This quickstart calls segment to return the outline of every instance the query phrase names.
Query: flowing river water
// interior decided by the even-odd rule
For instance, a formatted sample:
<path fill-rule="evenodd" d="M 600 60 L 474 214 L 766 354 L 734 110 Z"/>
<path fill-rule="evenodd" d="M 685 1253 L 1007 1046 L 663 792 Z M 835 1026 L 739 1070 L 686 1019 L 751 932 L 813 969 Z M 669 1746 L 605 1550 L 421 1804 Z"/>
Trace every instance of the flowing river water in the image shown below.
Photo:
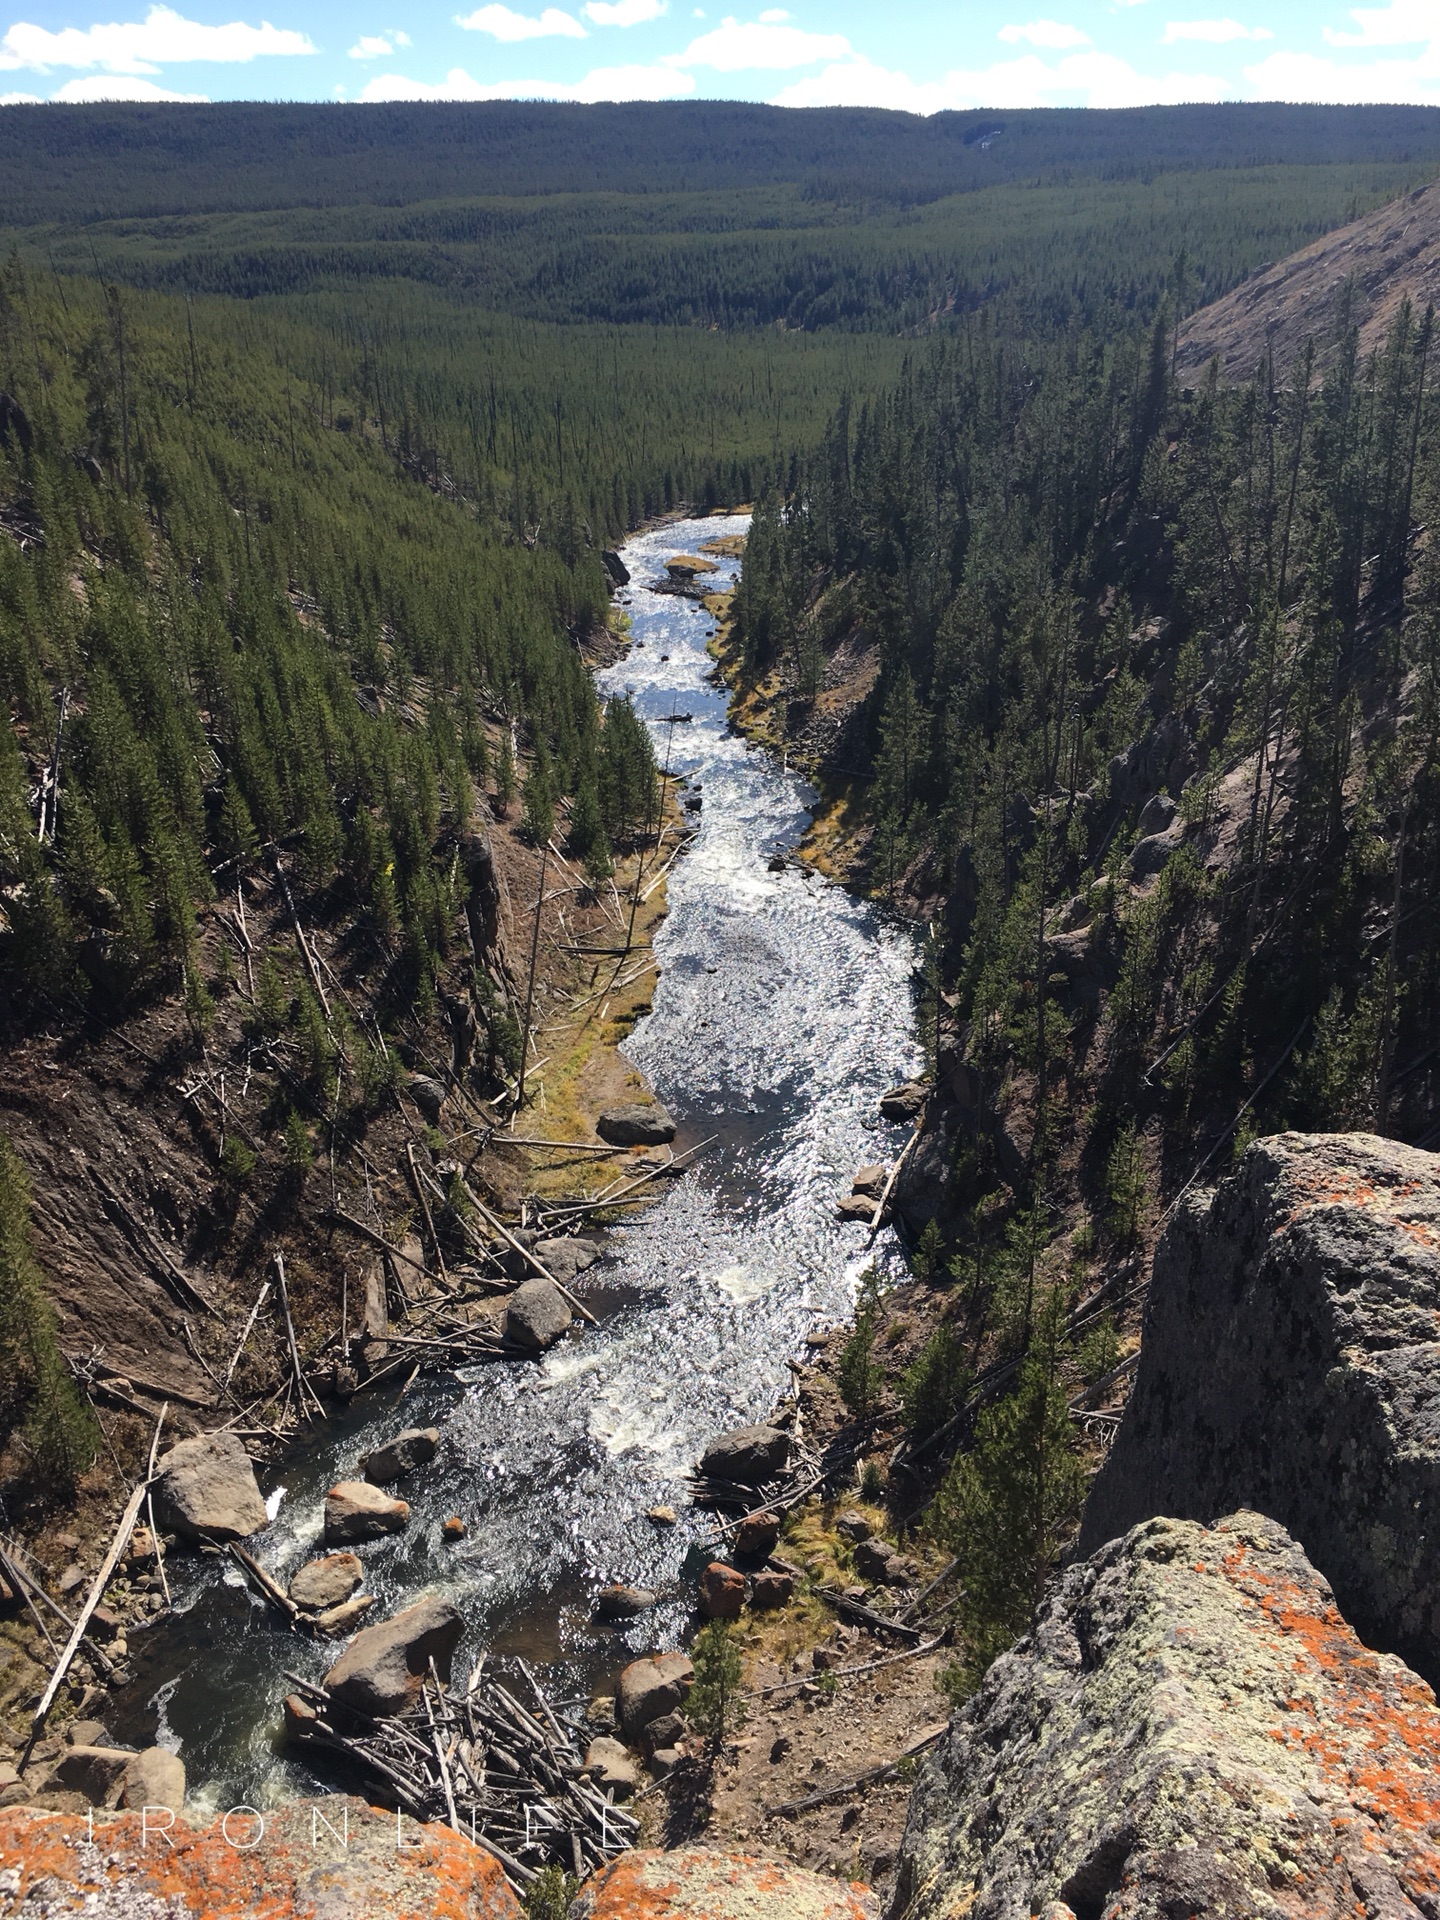
<path fill-rule="evenodd" d="M 336 1424 L 261 1479 L 276 1515 L 250 1548 L 282 1582 L 322 1548 L 321 1505 L 325 1487 L 355 1473 L 359 1456 L 401 1427 L 434 1424 L 444 1433 L 440 1458 L 398 1489 L 413 1505 L 406 1534 L 360 1548 L 378 1619 L 431 1589 L 451 1599 L 468 1621 L 462 1661 L 484 1648 L 539 1661 L 555 1691 L 575 1698 L 603 1688 L 629 1657 L 676 1642 L 691 1621 L 688 1583 L 708 1518 L 687 1508 L 685 1477 L 711 1434 L 764 1416 L 788 1390 L 787 1366 L 810 1331 L 848 1317 L 865 1258 L 865 1229 L 836 1222 L 833 1201 L 858 1165 L 894 1156 L 903 1132 L 878 1118 L 878 1094 L 916 1068 L 911 988 L 915 952 L 908 934 L 808 869 L 767 865 L 801 838 L 813 791 L 732 731 L 706 648 L 715 622 L 698 602 L 651 591 L 669 558 L 746 527 L 742 518 L 675 522 L 637 537 L 624 551 L 635 648 L 598 678 L 603 696 L 630 692 L 672 771 L 702 792 L 698 837 L 671 870 L 654 1005 L 624 1049 L 680 1123 L 679 1144 L 716 1139 L 640 1220 L 611 1234 L 607 1259 L 581 1283 L 600 1328 L 579 1328 L 539 1363 L 496 1363 L 397 1390 L 363 1395 Z M 291 1636 L 225 1562 L 173 1562 L 176 1612 L 134 1643 L 137 1678 L 109 1715 L 114 1736 L 171 1746 L 185 1758 L 192 1796 L 219 1804 L 265 1805 L 321 1783 L 277 1744 L 286 1667 L 318 1679 L 338 1649 Z M 621 1630 L 593 1625 L 589 1605 L 598 1585 L 618 1579 L 658 1589 L 662 1604 Z M 441 1521 L 457 1512 L 470 1529 L 458 1546 L 441 1543 Z M 662 1530 L 644 1517 L 656 1503 L 676 1507 L 680 1523 Z M 717 585 L 733 581 L 739 562 L 718 558 Z"/>

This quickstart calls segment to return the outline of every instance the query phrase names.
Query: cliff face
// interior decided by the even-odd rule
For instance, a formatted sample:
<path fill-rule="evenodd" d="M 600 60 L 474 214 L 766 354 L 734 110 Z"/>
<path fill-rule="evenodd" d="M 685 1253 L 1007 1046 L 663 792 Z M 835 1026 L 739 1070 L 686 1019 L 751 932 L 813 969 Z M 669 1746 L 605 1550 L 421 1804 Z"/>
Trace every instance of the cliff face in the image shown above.
<path fill-rule="evenodd" d="M 1216 355 L 1227 380 L 1248 379 L 1270 347 L 1278 369 L 1287 367 L 1308 338 L 1334 329 L 1344 313 L 1359 330 L 1361 357 L 1382 346 L 1386 332 L 1403 300 L 1409 298 L 1419 315 L 1431 301 L 1440 303 L 1440 185 L 1436 183 L 1373 211 L 1277 264 L 1259 269 L 1228 295 L 1195 313 L 1182 330 L 1178 361 L 1181 374 L 1195 380 Z"/>
<path fill-rule="evenodd" d="M 1118 1438 L 1089 1498 L 1080 1545 L 1085 1553 L 1157 1513 L 1209 1521 L 1241 1504 L 1266 1512 L 1291 1531 L 1332 1583 L 1346 1616 L 1368 1642 L 1400 1653 L 1433 1682 L 1440 1671 L 1440 1392 L 1440 1158 L 1371 1135 L 1285 1135 L 1258 1141 L 1217 1191 L 1182 1209 L 1164 1234 L 1155 1258 L 1137 1381 Z"/>
<path fill-rule="evenodd" d="M 913 1795 L 894 1911 L 911 1920 L 1195 1920 L 1319 1920 L 1364 1914 L 1375 1920 L 1435 1920 L 1440 1903 L 1440 1715 L 1429 1687 L 1395 1658 L 1367 1652 L 1339 1614 L 1330 1588 L 1283 1529 L 1254 1513 L 1237 1513 L 1210 1530 L 1188 1521 L 1152 1519 L 1065 1573 L 1032 1635 L 999 1660 L 957 1720 Z"/>

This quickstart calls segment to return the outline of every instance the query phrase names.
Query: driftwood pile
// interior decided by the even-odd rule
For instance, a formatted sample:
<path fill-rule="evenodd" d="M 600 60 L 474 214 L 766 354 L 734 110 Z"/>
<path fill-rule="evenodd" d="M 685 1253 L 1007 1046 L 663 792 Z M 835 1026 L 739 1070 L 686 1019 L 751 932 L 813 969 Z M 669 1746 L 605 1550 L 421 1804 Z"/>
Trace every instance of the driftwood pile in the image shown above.
<path fill-rule="evenodd" d="M 396 1806 L 420 1822 L 443 1822 L 492 1853 L 519 1894 L 552 1861 L 580 1878 L 633 1846 L 640 1823 L 583 1774 L 588 1731 L 547 1700 L 529 1667 L 522 1661 L 515 1691 L 480 1661 L 461 1692 L 441 1682 L 433 1665 L 416 1704 L 402 1715 L 376 1720 L 334 1700 L 323 1687 L 287 1672 L 295 1691 L 286 1700 L 287 1735 L 303 1748 L 320 1748 L 338 1754 L 371 1776 Z M 522 1689 L 535 1700 L 533 1711 L 516 1696 Z"/>

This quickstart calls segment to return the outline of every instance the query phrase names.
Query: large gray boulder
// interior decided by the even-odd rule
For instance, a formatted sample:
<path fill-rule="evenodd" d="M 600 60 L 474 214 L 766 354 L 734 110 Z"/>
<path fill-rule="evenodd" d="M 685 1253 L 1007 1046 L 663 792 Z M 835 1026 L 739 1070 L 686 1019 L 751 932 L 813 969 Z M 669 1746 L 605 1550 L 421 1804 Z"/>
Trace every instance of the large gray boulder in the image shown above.
<path fill-rule="evenodd" d="M 749 1486 L 757 1486 L 773 1478 L 783 1470 L 789 1459 L 790 1437 L 786 1431 L 767 1425 L 753 1425 L 723 1433 L 708 1444 L 699 1464 L 703 1474 Z"/>
<path fill-rule="evenodd" d="M 162 1532 L 174 1532 L 191 1541 L 206 1538 L 222 1542 L 248 1537 L 262 1530 L 269 1521 L 251 1462 L 242 1442 L 232 1433 L 216 1433 L 183 1440 L 161 1458 L 153 1498 L 157 1524 Z"/>
<path fill-rule="evenodd" d="M 133 1756 L 125 1769 L 120 1804 L 127 1809 L 143 1810 L 146 1806 L 167 1808 L 178 1813 L 184 1805 L 187 1785 L 186 1768 L 179 1756 L 164 1748 L 151 1747 Z"/>
<path fill-rule="evenodd" d="M 1275 1522 L 1242 1512 L 1207 1530 L 1192 1522 L 1155 1518 L 1064 1573 L 1029 1636 L 995 1662 L 921 1774 L 911 1801 L 892 1911 L 908 1920 L 1026 1920 L 1036 1914 L 1071 1920 L 1332 1920 L 1358 1913 L 1408 1920 L 1437 1912 L 1433 1824 L 1440 1812 L 1440 1716 L 1429 1688 L 1397 1659 L 1369 1654 L 1337 1612 L 1329 1586 Z"/>
<path fill-rule="evenodd" d="M 440 1434 L 437 1428 L 405 1430 L 369 1454 L 364 1463 L 364 1476 L 367 1481 L 377 1486 L 386 1486 L 433 1459 L 440 1445 Z"/>
<path fill-rule="evenodd" d="M 617 1682 L 615 1699 L 617 1720 L 626 1740 L 634 1741 L 650 1723 L 677 1710 L 683 1703 L 694 1681 L 694 1668 L 688 1656 L 672 1651 L 633 1661 L 623 1669 Z"/>
<path fill-rule="evenodd" d="M 665 1108 L 658 1103 L 635 1103 L 604 1110 L 596 1121 L 596 1131 L 603 1140 L 618 1146 L 656 1146 L 665 1144 L 675 1138 L 676 1124 Z"/>
<path fill-rule="evenodd" d="M 365 1481 L 339 1482 L 326 1493 L 324 1505 L 324 1536 L 327 1546 L 348 1546 L 403 1531 L 408 1524 L 411 1509 L 407 1502 L 387 1495 Z"/>
<path fill-rule="evenodd" d="M 594 1264 L 605 1250 L 599 1242 L 583 1238 L 558 1238 L 538 1241 L 533 1251 L 550 1274 L 563 1285 L 568 1285 L 582 1272 Z"/>
<path fill-rule="evenodd" d="M 1138 1376 L 1118 1437 L 1088 1501 L 1080 1546 L 1087 1552 L 1158 1512 L 1206 1521 L 1244 1504 L 1270 1514 L 1299 1538 L 1366 1642 L 1400 1654 L 1435 1684 L 1440 1674 L 1440 1158 L 1374 1136 L 1281 1134 L 1252 1144 L 1231 1179 L 1179 1209 L 1156 1250 Z"/>
<path fill-rule="evenodd" d="M 504 1322 L 504 1337 L 529 1353 L 542 1353 L 568 1330 L 572 1321 L 571 1309 L 556 1285 L 539 1276 L 521 1285 L 508 1300 Z"/>
<path fill-rule="evenodd" d="M 463 1620 L 452 1605 L 428 1597 L 387 1620 L 360 1632 L 325 1676 L 324 1685 L 333 1698 L 358 1711 L 379 1717 L 400 1713 L 419 1693 L 432 1657 L 442 1682 L 449 1679 L 452 1658 L 463 1631 Z"/>

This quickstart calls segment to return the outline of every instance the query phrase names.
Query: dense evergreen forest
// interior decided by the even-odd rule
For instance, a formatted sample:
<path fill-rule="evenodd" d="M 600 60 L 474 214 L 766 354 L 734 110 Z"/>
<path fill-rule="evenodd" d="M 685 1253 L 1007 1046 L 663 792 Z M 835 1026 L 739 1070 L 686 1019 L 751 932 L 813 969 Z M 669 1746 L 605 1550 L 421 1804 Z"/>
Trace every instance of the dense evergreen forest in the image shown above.
<path fill-rule="evenodd" d="M 1008 181 L 1143 178 L 1168 170 L 1364 162 L 1423 166 L 1440 152 L 1440 109 L 1418 107 L 1308 107 L 1238 104 L 1081 111 L 1060 109 L 948 112 L 927 117 L 870 109 L 782 109 L 738 102 L 710 101 L 587 106 L 512 102 L 357 106 L 282 104 L 35 106 L 0 115 L 0 165 L 7 183 L 5 218 L 18 224 L 301 206 L 404 205 L 457 195 L 665 194 L 797 183 L 825 198 L 911 205 Z"/>
<path fill-rule="evenodd" d="M 733 629 L 743 679 L 768 694 L 862 834 L 869 886 L 930 926 L 920 1006 L 941 1122 L 911 1180 L 925 1226 L 914 1268 L 945 1295 L 934 1338 L 887 1388 L 879 1300 L 867 1294 L 840 1385 L 861 1418 L 893 1387 L 914 1447 L 974 1442 L 940 1486 L 932 1524 L 970 1561 L 962 1620 L 976 1661 L 1022 1626 L 1079 1498 L 1065 1395 L 1116 1362 L 1124 1315 L 1071 1312 L 1097 1262 L 1132 1273 L 1164 1206 L 1261 1128 L 1354 1125 L 1440 1142 L 1440 910 L 1431 898 L 1440 764 L 1440 576 L 1425 532 L 1440 501 L 1432 315 L 1401 309 L 1382 353 L 1362 359 L 1343 298 L 1303 358 L 1236 389 L 1175 379 L 1180 319 L 1252 271 L 1437 171 L 1440 113 L 1417 109 L 1184 108 L 1129 114 L 788 114 L 750 107 L 500 108 L 15 108 L 0 116 L 12 253 L 0 289 L 0 989 L 13 1030 L 85 1009 L 113 1016 L 168 994 L 204 1034 L 210 988 L 196 960 L 196 910 L 233 869 L 284 845 L 308 889 L 365 927 L 388 956 L 381 1013 L 432 999 L 457 936 L 458 850 L 471 824 L 522 799 L 538 842 L 559 822 L 592 874 L 651 811 L 655 769 L 628 707 L 598 708 L 582 649 L 612 618 L 601 549 L 672 506 L 758 503 Z M 354 1047 L 380 1081 L 393 1069 L 381 1026 Z M 516 1037 L 477 981 L 493 1050 Z M 975 1375 L 994 1368 L 1015 1393 L 976 1400 Z"/>

